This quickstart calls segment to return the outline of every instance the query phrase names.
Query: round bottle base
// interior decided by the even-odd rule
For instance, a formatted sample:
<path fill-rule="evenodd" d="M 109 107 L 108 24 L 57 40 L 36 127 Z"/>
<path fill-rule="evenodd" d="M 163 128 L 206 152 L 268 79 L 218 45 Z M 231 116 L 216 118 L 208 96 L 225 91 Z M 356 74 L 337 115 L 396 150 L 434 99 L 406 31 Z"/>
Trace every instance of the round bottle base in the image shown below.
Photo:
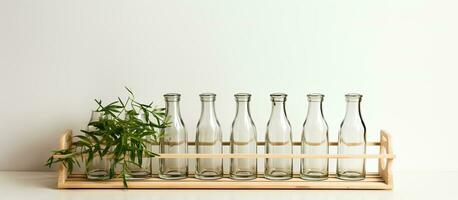
<path fill-rule="evenodd" d="M 180 172 L 176 171 L 171 171 L 166 173 L 160 174 L 159 173 L 159 178 L 164 179 L 171 180 L 175 180 L 187 178 L 187 174 L 185 173 Z"/>
<path fill-rule="evenodd" d="M 257 178 L 256 174 L 251 172 L 252 171 L 237 171 L 239 172 L 231 173 L 230 177 L 231 179 L 240 180 L 251 180 Z"/>
<path fill-rule="evenodd" d="M 328 174 L 326 173 L 321 172 L 317 171 L 310 171 L 306 173 L 301 173 L 300 177 L 305 180 L 315 181 L 319 181 L 328 179 Z"/>
<path fill-rule="evenodd" d="M 109 175 L 107 171 L 105 170 L 93 170 L 89 172 L 87 172 L 87 179 L 92 180 L 105 180 L 109 179 Z"/>
<path fill-rule="evenodd" d="M 219 173 L 212 171 L 202 171 L 204 172 L 197 173 L 195 174 L 195 178 L 205 180 L 214 180 L 222 178 L 222 174 L 220 173 Z"/>
<path fill-rule="evenodd" d="M 357 181 L 365 179 L 365 175 L 359 172 L 351 171 L 345 171 L 347 172 L 339 173 L 337 174 L 337 178 L 339 179 L 353 181 Z"/>
<path fill-rule="evenodd" d="M 265 178 L 271 180 L 287 180 L 292 178 L 292 174 L 280 171 L 272 171 L 271 173 L 267 174 L 265 174 Z"/>
<path fill-rule="evenodd" d="M 144 179 L 149 178 L 150 174 L 149 172 L 145 171 L 133 171 L 129 174 L 130 176 L 126 179 L 131 180 L 140 180 Z"/>

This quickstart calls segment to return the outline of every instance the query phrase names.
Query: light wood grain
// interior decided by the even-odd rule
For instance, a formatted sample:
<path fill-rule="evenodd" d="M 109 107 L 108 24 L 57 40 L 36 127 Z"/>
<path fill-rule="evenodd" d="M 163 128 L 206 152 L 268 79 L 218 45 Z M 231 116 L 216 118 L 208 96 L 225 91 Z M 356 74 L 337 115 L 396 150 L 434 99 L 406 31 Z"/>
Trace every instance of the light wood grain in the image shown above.
<path fill-rule="evenodd" d="M 244 154 L 232 154 L 228 153 L 218 154 L 203 154 L 189 153 L 187 154 L 160 154 L 157 158 L 161 159 L 161 158 L 165 159 L 174 158 L 186 158 L 190 159 L 201 158 L 315 158 L 348 159 L 360 158 L 371 159 L 381 159 L 383 158 L 388 159 L 392 159 L 396 156 L 392 154 L 320 154 L 322 155 L 316 154 L 312 154 L 314 155 L 308 154 L 254 154 L 250 153 Z M 55 155 L 54 158 L 63 158 L 65 155 Z"/>
<path fill-rule="evenodd" d="M 369 179 L 361 181 L 344 181 L 334 178 L 330 178 L 325 181 L 305 181 L 299 178 L 294 178 L 284 181 L 273 181 L 262 178 L 246 181 L 237 181 L 227 178 L 223 178 L 218 180 L 206 181 L 193 178 L 189 178 L 182 180 L 164 180 L 153 178 L 140 181 L 131 181 L 128 183 L 130 189 L 134 188 L 167 189 L 389 189 L 381 177 L 377 178 Z M 122 182 L 119 180 L 103 181 L 102 182 L 98 181 L 76 180 L 69 179 L 65 184 L 65 188 L 123 188 Z"/>
<path fill-rule="evenodd" d="M 369 146 L 379 146 L 380 144 L 380 142 L 367 142 L 366 145 Z M 293 144 L 291 145 L 296 146 L 300 146 L 303 144 L 299 141 L 295 141 L 291 143 Z M 263 141 L 258 141 L 257 144 L 257 146 L 265 146 L 265 142 Z M 225 146 L 229 146 L 231 142 L 225 141 L 221 143 L 223 144 L 221 145 Z M 329 146 L 337 146 L 338 144 L 338 142 L 329 142 Z M 195 146 L 195 142 L 193 141 L 188 141 L 187 144 L 191 146 Z M 157 145 L 159 144 L 154 144 Z"/>
<path fill-rule="evenodd" d="M 393 187 L 393 180 L 392 169 L 391 171 L 393 159 L 394 158 L 390 158 L 386 159 L 380 158 L 379 161 L 379 167 L 378 165 L 380 175 L 383 179 L 389 188 L 390 189 L 394 188 Z M 391 136 L 387 131 L 383 130 L 381 130 L 380 135 L 380 153 L 384 153 L 391 154 L 393 153 L 392 148 L 391 142 L 392 142 Z"/>
<path fill-rule="evenodd" d="M 71 143 L 72 143 L 72 130 L 65 130 L 64 134 L 61 137 L 59 143 L 59 149 L 67 149 L 69 148 Z M 62 164 L 59 166 L 58 183 L 58 188 L 64 188 L 65 183 L 67 178 L 68 172 L 66 167 Z"/>
<path fill-rule="evenodd" d="M 243 181 L 230 179 L 226 173 L 223 178 L 216 180 L 203 180 L 195 179 L 192 174 L 188 178 L 180 180 L 165 180 L 154 177 L 143 180 L 129 181 L 129 189 L 141 188 L 158 189 L 374 189 L 389 190 L 393 188 L 392 172 L 391 169 L 392 162 L 395 157 L 392 150 L 391 137 L 387 132 L 382 130 L 380 133 L 380 142 L 370 142 L 366 144 L 369 146 L 380 146 L 380 154 L 346 155 L 317 155 L 295 154 L 162 154 L 160 158 L 261 158 L 354 158 L 379 159 L 379 165 L 378 172 L 374 173 L 368 173 L 366 179 L 359 181 L 345 181 L 336 178 L 335 174 L 330 174 L 328 179 L 323 181 L 306 181 L 298 177 L 298 174 L 294 174 L 292 179 L 280 181 L 266 180 L 261 174 L 255 180 Z M 81 174 L 73 174 L 67 177 L 67 170 L 62 165 L 59 171 L 58 188 L 123 188 L 122 180 L 118 179 L 114 179 L 106 181 L 90 181 L 85 179 L 85 175 Z M 71 130 L 67 130 L 62 136 L 60 140 L 60 148 L 68 148 L 71 143 L 72 135 Z M 336 146 L 337 142 L 331 142 L 330 146 Z M 300 142 L 295 142 L 294 145 L 300 145 Z M 263 145 L 262 141 L 257 144 Z M 195 144 L 190 141 L 190 145 Z"/>
<path fill-rule="evenodd" d="M 164 189 L 387 189 L 387 186 L 382 178 L 378 174 L 368 173 L 367 177 L 362 181 L 344 181 L 336 178 L 336 174 L 330 174 L 328 179 L 323 181 L 306 181 L 299 178 L 297 174 L 292 179 L 284 181 L 273 181 L 264 179 L 261 173 L 257 179 L 246 181 L 239 181 L 228 178 L 227 175 L 223 178 L 216 180 L 201 180 L 194 178 L 191 174 L 188 178 L 181 180 L 164 180 L 156 177 L 138 181 L 133 181 L 129 182 L 129 188 L 141 188 Z M 88 181 L 84 178 L 84 175 L 72 175 L 65 184 L 69 188 L 123 188 L 123 186 L 120 179 L 112 179 L 114 180 L 100 182 Z"/>
<path fill-rule="evenodd" d="M 187 154 L 159 154 L 159 158 L 341 158 L 345 159 L 360 158 L 372 159 L 389 158 L 394 158 L 394 155 L 390 154 L 357 154 L 353 155 L 347 154 L 324 154 L 320 155 L 316 154 L 313 155 L 309 154 L 248 154 L 250 153 L 244 154 L 203 154 L 189 153 Z"/>

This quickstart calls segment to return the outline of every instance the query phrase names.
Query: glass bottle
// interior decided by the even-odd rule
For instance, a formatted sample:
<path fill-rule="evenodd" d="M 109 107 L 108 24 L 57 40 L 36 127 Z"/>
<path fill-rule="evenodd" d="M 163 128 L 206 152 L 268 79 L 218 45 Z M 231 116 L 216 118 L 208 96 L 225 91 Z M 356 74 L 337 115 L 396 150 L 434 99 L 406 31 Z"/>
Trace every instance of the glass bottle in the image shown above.
<path fill-rule="evenodd" d="M 109 179 L 109 173 L 110 163 L 109 159 L 105 157 L 101 158 L 98 153 L 95 153 L 92 160 L 87 160 L 85 165 L 86 169 L 86 171 L 87 179 L 92 180 L 104 180 Z M 92 122 L 97 122 L 102 116 L 102 112 L 92 111 L 90 119 L 86 130 L 89 131 L 95 131 L 98 129 L 97 128 L 89 124 Z"/>
<path fill-rule="evenodd" d="M 163 154 L 171 153 L 176 154 L 187 154 L 187 132 L 181 116 L 180 107 L 179 103 L 181 95 L 176 93 L 170 93 L 163 95 L 166 103 L 166 116 L 170 125 L 164 129 L 164 136 L 160 140 L 160 153 Z M 159 169 L 159 177 L 163 179 L 182 179 L 187 177 L 188 173 L 188 162 L 186 158 L 165 158 L 163 159 L 159 159 L 160 166 Z"/>
<path fill-rule="evenodd" d="M 365 154 L 366 150 L 366 129 L 365 125 L 361 116 L 360 105 L 362 95 L 353 93 L 345 95 L 347 104 L 345 117 L 343 121 L 339 132 L 338 147 L 338 154 Z M 361 180 L 365 178 L 365 159 L 345 159 L 337 159 L 337 176 L 339 179 L 350 180 Z"/>
<path fill-rule="evenodd" d="M 314 93 L 314 94 L 307 94 L 308 102 L 308 109 L 306 119 L 304 123 L 301 142 L 301 153 L 310 155 L 317 154 L 321 155 L 328 154 L 328 126 L 324 118 L 322 110 L 322 104 L 324 96 L 323 94 Z M 301 161 L 301 168 L 300 172 L 301 178 L 308 180 L 324 180 L 328 178 L 328 158 L 319 159 L 303 158 Z"/>
<path fill-rule="evenodd" d="M 129 176 L 126 178 L 129 180 L 139 180 L 148 178 L 151 174 L 152 168 L 152 162 L 151 158 L 147 157 L 143 157 L 141 161 L 140 166 L 129 162 L 127 165 L 129 172 Z M 146 122 L 145 115 L 142 111 L 136 111 L 136 112 L 135 116 L 131 116 L 138 120 L 142 122 Z M 149 145 L 148 150 L 152 151 L 152 149 L 151 145 L 150 147 Z M 127 120 L 128 116 L 126 113 L 125 117 Z M 128 161 L 131 161 L 130 158 L 127 158 Z M 139 160 L 135 160 L 136 163 Z"/>
<path fill-rule="evenodd" d="M 265 143 L 266 154 L 292 154 L 292 139 L 291 126 L 286 114 L 285 108 L 285 104 L 287 95 L 282 93 L 271 93 L 272 111 L 267 125 L 267 129 Z M 292 168 L 293 160 L 290 158 L 266 158 L 265 167 L 265 176 L 267 179 L 278 180 L 284 180 L 292 178 Z"/>
<path fill-rule="evenodd" d="M 199 121 L 197 125 L 196 142 L 196 153 L 201 154 L 218 154 L 222 153 L 222 133 L 221 128 L 216 116 L 215 107 L 215 99 L 216 95 L 212 93 L 204 93 L 199 95 L 202 103 L 201 115 Z M 199 179 L 218 179 L 222 177 L 223 173 L 223 158 L 196 158 L 196 168 L 195 177 Z"/>
<path fill-rule="evenodd" d="M 245 93 L 239 93 L 234 95 L 237 105 L 237 110 L 235 118 L 232 124 L 232 129 L 231 133 L 230 140 L 231 153 L 236 154 L 257 153 L 257 143 L 256 128 L 253 121 L 251 117 L 249 105 L 251 94 Z M 230 177 L 234 179 L 242 179 L 247 180 L 256 178 L 257 174 L 257 162 L 256 158 L 231 158 L 230 171 Z"/>

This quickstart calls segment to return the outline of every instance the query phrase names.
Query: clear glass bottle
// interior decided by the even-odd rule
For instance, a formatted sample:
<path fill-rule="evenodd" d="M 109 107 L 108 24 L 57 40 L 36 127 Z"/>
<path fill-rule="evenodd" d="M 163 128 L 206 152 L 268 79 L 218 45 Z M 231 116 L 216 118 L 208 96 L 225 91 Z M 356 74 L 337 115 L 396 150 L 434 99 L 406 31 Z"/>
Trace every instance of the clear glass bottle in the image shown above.
<path fill-rule="evenodd" d="M 166 103 L 166 116 L 170 125 L 164 129 L 164 136 L 160 140 L 160 153 L 163 154 L 171 153 L 178 154 L 187 154 L 187 132 L 181 116 L 180 107 L 179 103 L 181 95 L 176 93 L 170 93 L 163 95 Z M 164 158 L 159 160 L 159 177 L 163 179 L 182 179 L 188 177 L 188 162 L 186 158 Z"/>
<path fill-rule="evenodd" d="M 315 93 L 307 95 L 308 101 L 308 109 L 306 119 L 304 123 L 301 142 L 301 153 L 310 155 L 317 154 L 323 155 L 324 154 L 328 154 L 328 126 L 324 118 L 322 108 L 322 104 L 324 95 Z M 301 161 L 301 167 L 300 174 L 301 178 L 308 180 L 324 180 L 328 178 L 328 158 L 319 159 L 303 158 Z"/>
<path fill-rule="evenodd" d="M 345 95 L 347 104 L 345 117 L 343 121 L 339 132 L 338 147 L 338 154 L 365 154 L 366 150 L 366 129 L 365 125 L 361 116 L 360 105 L 362 95 L 353 93 Z M 337 159 L 337 177 L 341 179 L 348 180 L 361 180 L 365 178 L 365 159 Z"/>
<path fill-rule="evenodd" d="M 291 126 L 286 114 L 285 108 L 285 104 L 287 95 L 282 93 L 271 93 L 272 111 L 267 126 L 266 136 L 265 143 L 266 154 L 292 154 L 292 137 Z M 284 180 L 292 178 L 292 172 L 293 160 L 290 158 L 266 158 L 265 167 L 265 176 L 267 179 L 278 180 Z"/>
<path fill-rule="evenodd" d="M 245 93 L 239 93 L 234 95 L 237 105 L 237 110 L 235 118 L 232 124 L 232 128 L 231 132 L 230 141 L 231 153 L 236 154 L 257 153 L 257 143 L 256 128 L 252 119 L 250 112 L 249 104 L 251 96 L 251 94 Z M 230 171 L 230 177 L 234 179 L 240 179 L 247 180 L 256 178 L 257 174 L 257 158 L 231 158 Z"/>
<path fill-rule="evenodd" d="M 147 157 L 143 157 L 142 161 L 140 166 L 129 162 L 127 165 L 129 170 L 129 174 L 127 178 L 129 180 L 139 180 L 149 178 L 151 174 L 152 168 L 152 162 L 151 158 Z M 137 111 L 137 115 L 134 116 L 136 119 L 142 122 L 146 122 L 145 116 L 143 112 L 141 111 Z M 148 150 L 152 151 L 152 149 L 151 145 L 150 147 L 149 145 Z M 129 116 L 125 115 L 125 119 Z M 130 161 L 130 158 L 127 158 L 128 161 Z M 136 163 L 139 160 L 135 160 Z"/>
<path fill-rule="evenodd" d="M 222 153 L 222 133 L 221 128 L 216 116 L 215 107 L 215 99 L 216 95 L 212 93 L 204 93 L 199 95 L 202 103 L 201 115 L 199 121 L 197 125 L 196 142 L 196 153 L 201 154 L 218 154 Z M 223 173 L 223 158 L 196 158 L 196 168 L 195 177 L 199 179 L 218 179 L 222 177 Z"/>
<path fill-rule="evenodd" d="M 109 173 L 110 163 L 109 159 L 105 157 L 101 158 L 98 154 L 94 154 L 94 156 L 92 160 L 88 160 L 85 164 L 86 172 L 87 179 L 92 180 L 104 180 L 109 179 Z M 97 130 L 97 128 L 93 126 L 90 125 L 91 122 L 95 122 L 99 120 L 102 116 L 102 112 L 92 111 L 90 119 L 86 130 L 89 131 L 93 131 Z"/>

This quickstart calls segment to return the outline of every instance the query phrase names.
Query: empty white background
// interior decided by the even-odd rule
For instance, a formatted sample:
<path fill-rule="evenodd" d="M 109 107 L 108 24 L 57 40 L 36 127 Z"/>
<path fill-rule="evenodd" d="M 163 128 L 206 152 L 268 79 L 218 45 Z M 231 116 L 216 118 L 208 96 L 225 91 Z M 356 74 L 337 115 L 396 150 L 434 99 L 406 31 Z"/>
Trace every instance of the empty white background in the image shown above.
<path fill-rule="evenodd" d="M 330 127 L 330 138 L 335 141 L 345 110 L 344 93 L 358 92 L 363 94 L 362 113 L 367 126 L 369 140 L 377 141 L 380 128 L 391 132 L 395 143 L 394 150 L 398 157 L 394 164 L 395 170 L 458 170 L 455 145 L 458 138 L 456 126 L 458 119 L 458 69 L 458 5 L 457 1 L 404 0 L 369 1 L 365 0 L 318 0 L 314 1 L 230 0 L 159 1 L 151 0 L 133 1 L 111 0 L 0 0 L 0 170 L 46 170 L 43 164 L 52 148 L 56 148 L 59 135 L 68 127 L 78 131 L 89 120 L 90 110 L 95 108 L 94 98 L 100 98 L 106 102 L 114 100 L 118 96 L 126 96 L 123 86 L 129 86 L 143 102 L 153 100 L 160 106 L 164 106 L 162 94 L 169 92 L 182 93 L 182 113 L 191 141 L 200 112 L 199 92 L 213 92 L 217 94 L 217 114 L 223 128 L 225 141 L 229 138 L 230 125 L 235 113 L 234 92 L 252 92 L 252 115 L 258 129 L 258 138 L 262 141 L 271 108 L 269 94 L 273 92 L 288 92 L 287 113 L 293 127 L 293 138 L 298 141 L 307 109 L 306 93 L 317 92 L 325 94 L 324 113 Z"/>

